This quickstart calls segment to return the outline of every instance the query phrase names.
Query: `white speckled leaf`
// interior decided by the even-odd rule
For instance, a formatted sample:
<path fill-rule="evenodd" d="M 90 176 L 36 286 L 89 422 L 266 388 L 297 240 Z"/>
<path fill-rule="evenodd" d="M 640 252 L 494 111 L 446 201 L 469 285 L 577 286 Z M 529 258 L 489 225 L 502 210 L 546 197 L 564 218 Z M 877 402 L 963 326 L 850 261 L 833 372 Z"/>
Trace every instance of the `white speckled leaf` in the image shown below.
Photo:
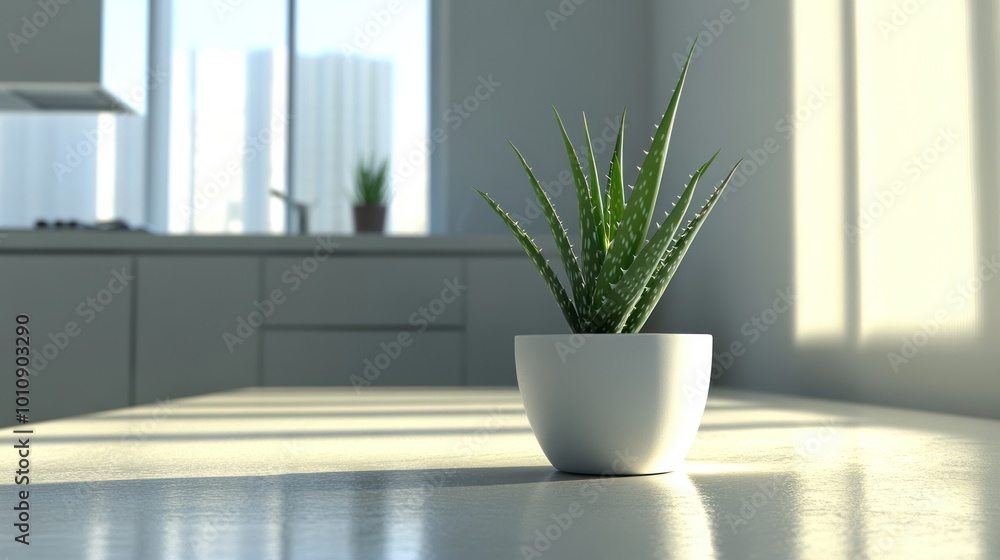
<path fill-rule="evenodd" d="M 598 247 L 599 253 L 598 262 L 603 262 L 607 248 L 608 238 L 608 226 L 605 216 L 602 195 L 600 189 L 600 182 L 587 121 L 585 113 L 583 113 L 583 125 L 588 158 L 588 172 L 590 176 L 588 183 L 590 198 L 595 209 L 594 213 L 598 228 L 598 235 L 600 243 Z"/>
<path fill-rule="evenodd" d="M 623 327 L 622 332 L 631 333 L 639 332 L 660 299 L 690 246 L 705 220 L 713 208 L 743 160 L 741 159 L 734 167 L 722 183 L 718 186 L 705 204 L 677 239 L 656 271 L 650 279 L 646 287 Z"/>
<path fill-rule="evenodd" d="M 595 322 L 608 332 L 620 332 L 664 256 L 669 248 L 687 210 L 700 177 L 704 174 L 719 152 L 695 172 L 679 200 L 662 225 L 657 230 L 651 239 L 641 250 L 631 265 L 611 292 L 595 316 Z"/>
<path fill-rule="evenodd" d="M 648 233 L 663 173 L 665 159 L 676 112 L 693 51 L 692 46 L 672 97 L 654 136 L 650 149 L 646 155 L 633 191 L 627 202 L 622 221 L 610 246 L 599 275 L 595 296 L 595 307 L 599 307 L 610 294 L 613 286 L 619 283 L 625 269 L 629 268 L 644 242 Z"/>
<path fill-rule="evenodd" d="M 591 198 L 589 188 L 578 158 L 561 119 L 555 108 L 553 108 L 563 138 L 575 183 L 580 214 L 581 248 L 586 293 L 584 298 L 577 297 L 577 305 L 579 313 L 583 316 L 589 316 L 592 308 L 594 288 L 602 263 L 603 230 L 599 225 L 599 221 L 596 215 L 596 208 Z"/>
<path fill-rule="evenodd" d="M 534 242 L 493 199 L 483 192 L 475 189 L 489 204 L 507 225 L 526 252 L 552 292 L 571 329 L 575 332 L 580 332 L 580 326 L 577 311 L 560 282 L 556 274 L 541 255 L 541 251 Z"/>
<path fill-rule="evenodd" d="M 581 274 L 577 258 L 570 243 L 567 232 L 553 206 L 546 192 L 542 189 L 538 180 L 517 148 L 511 142 L 511 146 L 514 150 L 528 175 L 530 182 L 556 244 L 569 280 L 574 297 L 578 302 L 586 293 L 586 284 Z"/>
<path fill-rule="evenodd" d="M 623 149 L 623 136 L 625 125 L 625 109 L 622 116 L 614 152 L 612 158 L 606 189 L 606 222 L 608 226 L 608 237 L 609 243 L 614 239 L 625 208 L 623 171 L 621 161 Z"/>

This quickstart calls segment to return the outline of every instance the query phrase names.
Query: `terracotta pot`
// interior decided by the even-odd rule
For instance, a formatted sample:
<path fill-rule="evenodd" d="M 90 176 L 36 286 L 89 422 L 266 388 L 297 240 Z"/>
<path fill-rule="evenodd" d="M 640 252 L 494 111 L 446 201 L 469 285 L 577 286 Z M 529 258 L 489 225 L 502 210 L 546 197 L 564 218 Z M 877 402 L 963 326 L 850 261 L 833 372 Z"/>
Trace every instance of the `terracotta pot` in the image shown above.
<path fill-rule="evenodd" d="M 363 205 L 354 207 L 354 215 L 355 231 L 358 233 L 383 233 L 386 210 L 386 206 L 376 205 Z"/>

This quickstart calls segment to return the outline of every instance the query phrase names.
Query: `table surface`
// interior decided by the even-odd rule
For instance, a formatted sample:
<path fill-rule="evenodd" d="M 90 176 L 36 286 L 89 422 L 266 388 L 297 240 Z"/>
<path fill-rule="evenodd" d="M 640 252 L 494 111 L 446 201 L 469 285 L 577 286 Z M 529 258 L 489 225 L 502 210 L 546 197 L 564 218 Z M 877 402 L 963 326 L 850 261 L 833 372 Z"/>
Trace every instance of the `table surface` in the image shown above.
<path fill-rule="evenodd" d="M 845 403 L 713 389 L 699 435 L 682 470 L 664 475 L 615 478 L 588 477 L 557 472 L 548 464 L 532 435 L 515 389 L 310 389 L 240 390 L 31 425 L 31 485 L 16 487 L 4 476 L 0 524 L 5 527 L 0 553 L 11 558 L 176 559 L 432 558 L 436 559 L 849 558 L 1000 558 L 1000 422 Z M 30 488 L 31 548 L 12 542 L 16 490 Z M 15 452 L 5 444 L 10 472 L 14 472 Z"/>

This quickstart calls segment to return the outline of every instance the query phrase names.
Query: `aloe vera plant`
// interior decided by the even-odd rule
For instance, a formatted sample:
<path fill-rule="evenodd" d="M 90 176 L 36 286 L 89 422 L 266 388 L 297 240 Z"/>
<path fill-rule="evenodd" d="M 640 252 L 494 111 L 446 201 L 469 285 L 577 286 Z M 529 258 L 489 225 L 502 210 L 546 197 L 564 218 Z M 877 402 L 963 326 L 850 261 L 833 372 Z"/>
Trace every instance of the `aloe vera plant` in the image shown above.
<path fill-rule="evenodd" d="M 387 159 L 376 160 L 374 158 L 368 161 L 360 161 L 357 166 L 356 174 L 355 201 L 356 205 L 385 205 L 389 199 L 389 192 L 387 178 L 388 167 L 389 163 Z"/>
<path fill-rule="evenodd" d="M 696 186 L 716 157 L 717 152 L 691 176 L 686 188 L 651 238 L 647 239 L 662 178 L 666 156 L 677 108 L 694 50 L 692 46 L 671 99 L 653 138 L 630 195 L 626 202 L 622 165 L 624 118 L 623 113 L 604 189 L 602 193 L 585 114 L 583 122 L 587 150 L 584 168 L 557 112 L 553 107 L 571 167 L 580 214 L 581 256 L 578 260 L 568 234 L 545 191 L 520 152 L 511 144 L 526 172 L 552 235 L 568 280 L 570 292 L 565 288 L 536 243 L 488 194 L 476 189 L 510 229 L 544 279 L 572 330 L 577 333 L 633 333 L 639 331 L 660 299 L 699 230 L 742 161 L 738 162 L 683 228 L 681 224 L 688 211 Z"/>

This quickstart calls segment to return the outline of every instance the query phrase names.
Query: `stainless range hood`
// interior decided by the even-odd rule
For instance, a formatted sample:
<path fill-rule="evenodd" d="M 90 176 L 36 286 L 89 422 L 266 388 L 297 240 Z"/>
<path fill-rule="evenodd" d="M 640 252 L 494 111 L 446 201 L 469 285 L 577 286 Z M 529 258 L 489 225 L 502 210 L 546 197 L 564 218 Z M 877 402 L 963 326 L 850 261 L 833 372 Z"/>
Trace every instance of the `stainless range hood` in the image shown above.
<path fill-rule="evenodd" d="M 131 113 L 145 113 L 147 84 L 148 4 L 147 0 L 1 0 L 0 5 L 0 30 L 6 44 L 0 45 L 0 111 L 109 111 Z"/>

